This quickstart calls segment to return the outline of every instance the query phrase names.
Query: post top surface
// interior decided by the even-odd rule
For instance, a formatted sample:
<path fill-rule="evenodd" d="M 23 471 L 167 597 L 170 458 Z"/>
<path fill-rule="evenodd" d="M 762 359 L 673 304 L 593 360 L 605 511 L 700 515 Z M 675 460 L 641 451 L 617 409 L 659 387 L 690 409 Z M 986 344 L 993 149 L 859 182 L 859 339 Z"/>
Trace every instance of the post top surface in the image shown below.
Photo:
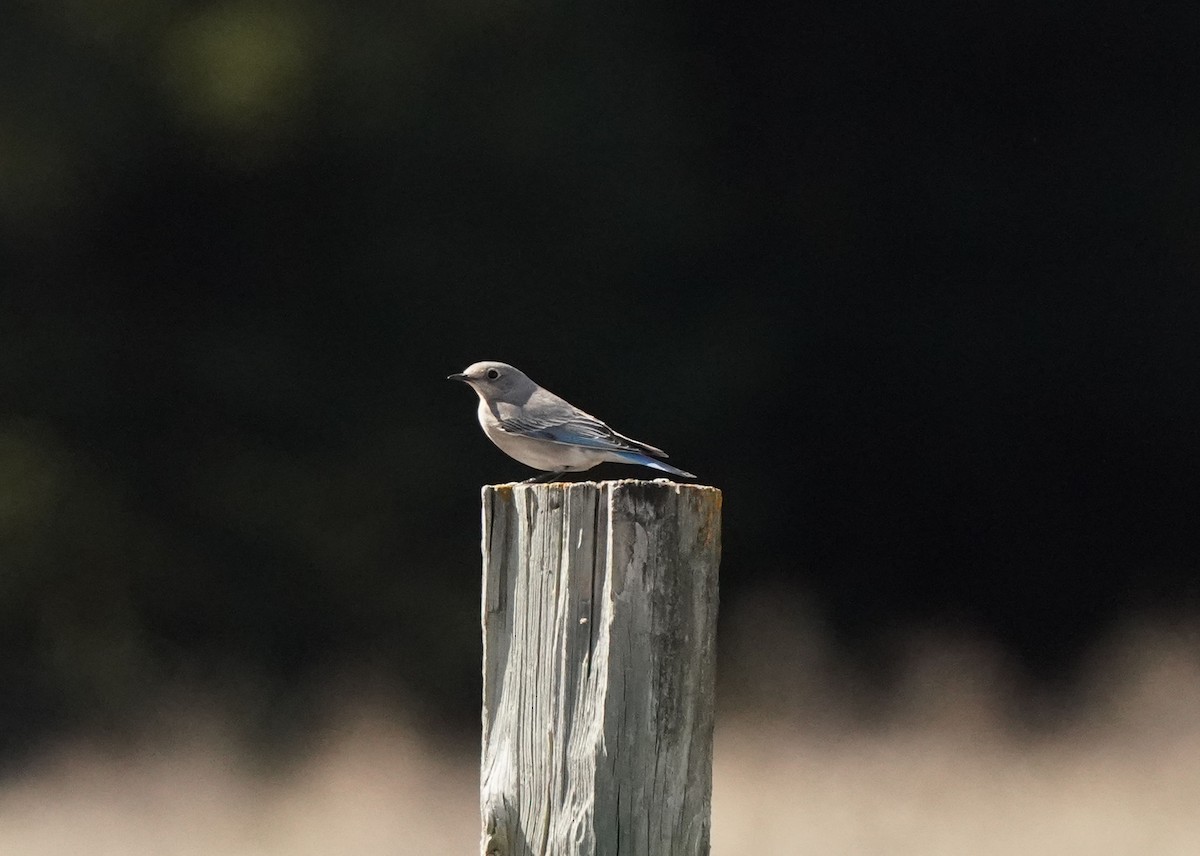
<path fill-rule="evenodd" d="M 719 490 L 713 486 L 691 482 L 677 482 L 668 478 L 646 479 L 625 478 L 625 479 L 562 481 L 536 483 L 514 482 L 483 485 L 485 490 L 498 490 L 537 489 L 586 486 L 597 489 L 609 486 L 627 486 L 631 485 L 668 487 L 683 490 Z"/>
<path fill-rule="evenodd" d="M 485 500 L 491 496 L 501 502 L 507 502 L 517 497 L 526 496 L 541 501 L 554 501 L 554 497 L 604 495 L 615 497 L 636 494 L 648 499 L 655 497 L 664 502 L 668 496 L 690 497 L 692 501 L 719 508 L 723 503 L 723 493 L 717 488 L 709 485 L 676 482 L 665 478 L 652 480 L 636 479 L 623 479 L 596 481 L 564 481 L 530 484 L 515 482 L 481 486 L 481 497 Z"/>

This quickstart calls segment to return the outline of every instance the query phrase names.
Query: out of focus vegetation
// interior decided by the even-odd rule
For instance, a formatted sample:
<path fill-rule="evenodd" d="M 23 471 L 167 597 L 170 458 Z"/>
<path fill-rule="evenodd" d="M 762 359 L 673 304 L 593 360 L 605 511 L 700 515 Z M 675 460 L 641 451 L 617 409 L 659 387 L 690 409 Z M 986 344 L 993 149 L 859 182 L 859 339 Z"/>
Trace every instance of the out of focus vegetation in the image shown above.
<path fill-rule="evenodd" d="M 477 715 L 477 485 L 527 476 L 479 436 L 469 393 L 440 379 L 477 359 L 504 359 L 726 490 L 725 604 L 760 586 L 804 598 L 852 660 L 886 687 L 896 629 L 931 623 L 989 637 L 1033 676 L 1062 679 L 1095 637 L 1125 613 L 1197 607 L 1198 217 L 1197 24 L 1149 12 L 1125 21 L 1087 3 L 982 11 L 937 3 L 922 11 L 897 7 L 429 2 L 34 0 L 0 5 L 0 738 L 8 759 L 66 727 L 126 728 L 162 690 L 185 685 L 214 693 L 265 735 L 303 727 L 319 688 L 376 680 L 424 716 L 469 725 Z"/>
<path fill-rule="evenodd" d="M 845 682 L 795 662 L 787 680 L 804 684 L 802 716 L 778 706 L 774 684 L 768 698 L 744 697 L 718 717 L 713 771 L 712 856 L 888 853 L 900 856 L 1091 856 L 1194 856 L 1200 836 L 1200 720 L 1200 665 L 1195 658 L 1196 626 L 1164 632 L 1131 626 L 1107 640 L 1084 680 L 1090 700 L 1085 712 L 1035 735 L 1005 728 L 1007 698 L 980 678 L 995 673 L 998 665 L 976 650 L 949 642 L 911 654 L 899 683 L 902 704 L 885 715 L 882 727 L 863 729 L 845 709 Z M 141 735 L 137 743 L 115 752 L 88 740 L 64 740 L 18 777 L 0 784 L 0 852 L 39 856 L 86 852 L 90 856 L 205 856 L 228 853 L 262 856 L 316 856 L 338 851 L 370 856 L 403 852 L 442 854 L 471 853 L 479 841 L 478 743 L 431 738 L 391 708 L 381 709 L 359 697 L 337 710 L 288 764 L 265 775 L 249 770 L 237 737 L 191 708 L 176 711 L 171 730 Z M 767 647 L 739 667 L 779 669 L 778 647 Z M 733 627 L 735 645 L 746 629 Z M 766 642 L 785 642 L 768 630 Z"/>

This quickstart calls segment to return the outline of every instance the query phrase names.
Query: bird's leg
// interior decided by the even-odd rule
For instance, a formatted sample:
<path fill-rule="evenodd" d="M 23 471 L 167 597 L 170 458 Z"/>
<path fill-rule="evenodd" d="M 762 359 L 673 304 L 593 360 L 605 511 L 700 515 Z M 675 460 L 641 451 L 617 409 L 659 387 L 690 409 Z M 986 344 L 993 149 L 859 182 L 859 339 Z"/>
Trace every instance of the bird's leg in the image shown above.
<path fill-rule="evenodd" d="M 560 471 L 545 472 L 525 480 L 520 484 L 536 484 L 549 482 L 565 474 L 566 470 Z"/>

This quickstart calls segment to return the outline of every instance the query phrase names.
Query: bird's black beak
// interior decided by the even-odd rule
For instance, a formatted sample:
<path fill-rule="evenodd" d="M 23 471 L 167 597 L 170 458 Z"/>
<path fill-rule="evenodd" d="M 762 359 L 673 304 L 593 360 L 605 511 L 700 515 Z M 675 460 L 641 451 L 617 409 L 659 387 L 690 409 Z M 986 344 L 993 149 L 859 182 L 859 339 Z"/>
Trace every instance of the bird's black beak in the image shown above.
<path fill-rule="evenodd" d="M 447 380 L 452 380 L 466 382 L 468 379 L 466 374 L 460 373 L 455 373 L 447 376 Z"/>

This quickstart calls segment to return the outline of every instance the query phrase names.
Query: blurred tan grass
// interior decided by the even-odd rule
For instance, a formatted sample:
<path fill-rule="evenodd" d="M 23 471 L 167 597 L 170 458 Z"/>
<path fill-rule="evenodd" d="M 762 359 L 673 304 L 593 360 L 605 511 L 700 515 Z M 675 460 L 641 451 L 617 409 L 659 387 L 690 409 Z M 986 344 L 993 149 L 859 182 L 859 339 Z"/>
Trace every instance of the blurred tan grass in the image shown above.
<path fill-rule="evenodd" d="M 1158 624 L 1126 634 L 1098 652 L 1074 713 L 1044 730 L 1015 729 L 992 695 L 980 691 L 978 674 L 995 675 L 980 648 L 922 643 L 897 695 L 904 701 L 872 724 L 798 716 L 747 704 L 726 705 L 719 720 L 714 778 L 713 853 L 719 856 L 882 854 L 889 856 L 956 854 L 1187 856 L 1200 852 L 1200 671 L 1194 632 Z M 421 733 L 383 706 L 348 705 L 299 762 L 273 771 L 254 770 L 218 721 L 182 717 L 172 737 L 149 737 L 137 750 L 105 750 L 83 739 L 66 743 L 0 789 L 0 853 L 27 856 L 306 856 L 310 854 L 464 854 L 477 852 L 476 747 Z M 809 696 L 818 695 L 817 682 L 805 683 Z"/>

